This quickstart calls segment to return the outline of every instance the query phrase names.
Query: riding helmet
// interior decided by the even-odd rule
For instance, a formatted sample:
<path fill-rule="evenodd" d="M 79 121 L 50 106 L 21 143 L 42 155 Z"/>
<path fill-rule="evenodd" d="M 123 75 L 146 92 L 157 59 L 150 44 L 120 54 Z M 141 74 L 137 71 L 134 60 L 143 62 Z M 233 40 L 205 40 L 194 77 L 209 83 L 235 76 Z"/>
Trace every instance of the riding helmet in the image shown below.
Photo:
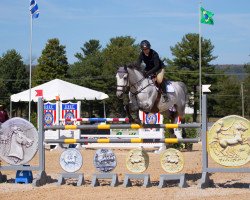
<path fill-rule="evenodd" d="M 149 42 L 150 41 L 144 40 L 142 41 L 141 41 L 140 45 L 141 49 L 145 49 L 146 48 L 150 49 L 151 46 Z"/>

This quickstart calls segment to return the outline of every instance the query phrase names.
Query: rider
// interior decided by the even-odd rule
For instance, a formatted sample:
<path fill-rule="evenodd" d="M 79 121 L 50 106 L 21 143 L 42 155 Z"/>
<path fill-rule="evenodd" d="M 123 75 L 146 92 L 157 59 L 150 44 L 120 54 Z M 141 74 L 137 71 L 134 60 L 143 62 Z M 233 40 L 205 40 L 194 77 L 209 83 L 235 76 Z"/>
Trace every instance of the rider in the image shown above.
<path fill-rule="evenodd" d="M 140 44 L 141 52 L 139 56 L 138 62 L 138 66 L 140 66 L 143 61 L 146 65 L 144 72 L 144 76 L 147 77 L 152 75 L 156 75 L 156 80 L 158 84 L 161 91 L 162 91 L 162 95 L 166 101 L 168 100 L 167 97 L 166 87 L 163 81 L 164 75 L 164 64 L 162 60 L 160 60 L 158 53 L 152 49 L 150 44 L 149 41 L 145 40 L 142 40 Z"/>

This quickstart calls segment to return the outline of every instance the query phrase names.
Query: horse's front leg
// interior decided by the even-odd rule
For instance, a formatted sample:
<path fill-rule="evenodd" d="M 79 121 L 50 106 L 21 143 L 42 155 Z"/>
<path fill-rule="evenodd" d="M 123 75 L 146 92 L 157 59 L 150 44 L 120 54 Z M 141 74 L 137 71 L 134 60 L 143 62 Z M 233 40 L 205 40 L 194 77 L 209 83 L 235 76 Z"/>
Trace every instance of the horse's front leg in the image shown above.
<path fill-rule="evenodd" d="M 139 118 L 139 107 L 135 97 L 132 95 L 128 96 L 130 97 L 130 99 L 129 103 L 125 105 L 125 110 L 129 119 L 131 123 L 138 123 L 140 124 L 141 122 Z M 132 114 L 135 114 L 135 118 L 133 118 Z"/>
<path fill-rule="evenodd" d="M 130 122 L 132 122 L 134 120 L 131 114 L 130 107 L 129 109 L 129 104 L 125 104 L 127 105 L 124 105 L 124 109 L 126 113 L 126 114 L 128 117 Z"/>
<path fill-rule="evenodd" d="M 141 124 L 141 122 L 139 116 L 139 110 L 136 110 L 134 111 L 132 104 L 127 104 L 129 105 L 125 105 L 124 108 L 128 117 L 130 122 L 132 123 Z M 135 113 L 135 118 L 133 118 L 132 114 Z"/>
<path fill-rule="evenodd" d="M 141 121 L 139 115 L 139 107 L 134 107 L 134 105 L 130 104 L 131 108 L 130 106 L 131 113 L 133 113 L 134 118 L 130 115 L 132 117 L 131 122 L 137 124 L 141 124 Z"/>
<path fill-rule="evenodd" d="M 131 102 L 130 100 L 130 107 L 131 111 L 135 114 L 135 118 L 133 119 L 133 123 L 140 124 L 141 124 L 141 121 L 139 117 L 139 108 L 140 108 L 138 103 L 138 99 L 133 95 L 131 95 L 130 98 Z"/>

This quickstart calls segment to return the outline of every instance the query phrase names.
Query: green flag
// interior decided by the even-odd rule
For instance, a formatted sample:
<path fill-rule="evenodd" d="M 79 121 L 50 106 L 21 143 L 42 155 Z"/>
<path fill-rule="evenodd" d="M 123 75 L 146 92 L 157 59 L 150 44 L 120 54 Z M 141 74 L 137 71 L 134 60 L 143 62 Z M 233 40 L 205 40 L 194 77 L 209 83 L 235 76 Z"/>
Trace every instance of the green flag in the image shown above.
<path fill-rule="evenodd" d="M 204 24 L 208 24 L 213 25 L 214 23 L 213 18 L 212 18 L 214 14 L 214 13 L 211 12 L 204 9 L 205 8 L 200 7 L 201 14 L 201 18 L 200 22 Z"/>

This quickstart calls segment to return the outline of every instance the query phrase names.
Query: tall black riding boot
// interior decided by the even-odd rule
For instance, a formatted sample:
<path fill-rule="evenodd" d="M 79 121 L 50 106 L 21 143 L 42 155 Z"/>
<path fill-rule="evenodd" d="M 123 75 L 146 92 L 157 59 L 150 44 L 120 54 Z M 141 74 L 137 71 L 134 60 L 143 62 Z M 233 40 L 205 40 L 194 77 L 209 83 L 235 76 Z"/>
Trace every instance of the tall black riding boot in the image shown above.
<path fill-rule="evenodd" d="M 166 86 L 164 80 L 160 85 L 162 93 L 162 95 L 166 103 L 168 100 L 167 91 Z"/>

